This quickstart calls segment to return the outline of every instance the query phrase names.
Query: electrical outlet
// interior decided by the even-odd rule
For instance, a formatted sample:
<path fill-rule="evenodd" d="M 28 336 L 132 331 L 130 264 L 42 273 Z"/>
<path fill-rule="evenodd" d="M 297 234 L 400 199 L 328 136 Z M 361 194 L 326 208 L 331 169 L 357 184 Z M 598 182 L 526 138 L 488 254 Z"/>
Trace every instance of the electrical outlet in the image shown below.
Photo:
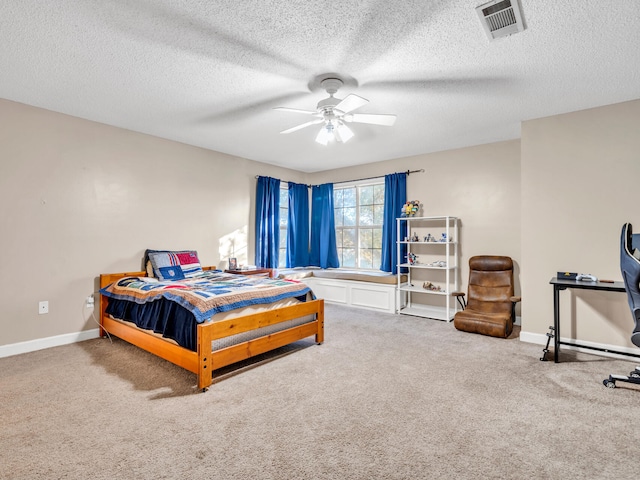
<path fill-rule="evenodd" d="M 87 297 L 86 300 L 85 304 L 86 308 L 93 308 L 95 302 L 93 294 Z"/>
<path fill-rule="evenodd" d="M 39 304 L 39 314 L 48 314 L 49 312 L 49 306 L 48 301 L 40 301 Z"/>

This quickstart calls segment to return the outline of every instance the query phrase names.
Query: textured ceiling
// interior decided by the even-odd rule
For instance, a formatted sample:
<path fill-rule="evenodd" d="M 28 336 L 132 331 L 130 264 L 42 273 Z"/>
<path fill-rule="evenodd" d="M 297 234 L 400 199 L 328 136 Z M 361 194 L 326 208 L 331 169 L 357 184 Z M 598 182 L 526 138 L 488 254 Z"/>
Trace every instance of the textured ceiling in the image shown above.
<path fill-rule="evenodd" d="M 312 172 L 520 137 L 520 121 L 640 98 L 640 7 L 636 0 L 521 0 L 525 31 L 489 42 L 474 8 L 487 0 L 366 0 L 341 2 L 298 0 L 267 1 L 155 0 L 1 0 L 0 5 L 0 97 L 6 99 L 271 164 Z M 284 136 L 278 132 L 311 119 L 303 115 L 273 110 L 279 106 L 311 110 L 327 95 L 318 82 L 327 73 L 336 73 L 347 81 L 336 97 L 355 93 L 371 101 L 356 113 L 396 113 L 395 127 L 350 124 L 356 136 L 346 144 L 319 145 L 313 141 L 319 128 L 315 125 Z"/>

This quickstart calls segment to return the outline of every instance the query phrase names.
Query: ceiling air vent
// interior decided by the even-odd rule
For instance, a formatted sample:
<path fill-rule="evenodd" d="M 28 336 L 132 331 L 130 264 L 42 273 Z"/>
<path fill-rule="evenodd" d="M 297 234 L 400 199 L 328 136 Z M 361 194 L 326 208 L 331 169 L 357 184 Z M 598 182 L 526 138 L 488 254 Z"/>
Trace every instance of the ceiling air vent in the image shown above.
<path fill-rule="evenodd" d="M 510 35 L 524 30 L 524 26 L 519 6 L 517 0 L 493 0 L 485 4 L 475 7 L 486 33 L 491 40 L 496 38 Z"/>

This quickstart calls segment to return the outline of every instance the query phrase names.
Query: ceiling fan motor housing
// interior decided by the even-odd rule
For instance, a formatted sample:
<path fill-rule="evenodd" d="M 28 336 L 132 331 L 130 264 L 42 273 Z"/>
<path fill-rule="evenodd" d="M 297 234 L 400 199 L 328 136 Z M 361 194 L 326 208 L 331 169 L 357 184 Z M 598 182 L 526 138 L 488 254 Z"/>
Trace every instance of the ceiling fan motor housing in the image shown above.
<path fill-rule="evenodd" d="M 326 90 L 329 95 L 333 96 L 343 85 L 343 81 L 337 78 L 328 78 L 321 81 L 321 86 Z"/>

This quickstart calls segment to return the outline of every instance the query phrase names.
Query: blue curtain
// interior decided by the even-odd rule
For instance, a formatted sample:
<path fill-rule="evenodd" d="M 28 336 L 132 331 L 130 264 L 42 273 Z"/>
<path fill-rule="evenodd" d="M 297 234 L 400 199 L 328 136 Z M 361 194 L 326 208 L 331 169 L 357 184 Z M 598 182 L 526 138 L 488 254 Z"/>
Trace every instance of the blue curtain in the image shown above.
<path fill-rule="evenodd" d="M 333 184 L 325 184 L 312 187 L 311 241 L 310 246 L 310 265 L 317 266 L 324 268 L 339 268 L 339 262 L 337 253 L 334 210 L 333 199 Z"/>
<path fill-rule="evenodd" d="M 260 176 L 257 181 L 256 204 L 256 235 L 255 258 L 256 266 L 267 268 L 278 268 L 279 237 L 279 211 L 280 189 L 280 180 L 269 177 L 264 177 Z"/>
<path fill-rule="evenodd" d="M 397 254 L 397 223 L 396 218 L 401 215 L 401 209 L 407 199 L 406 188 L 406 173 L 394 173 L 385 176 L 385 189 L 384 212 L 382 239 L 381 265 L 380 270 L 396 274 L 398 261 Z M 400 235 L 402 239 L 406 235 L 406 222 L 402 222 Z M 406 245 L 401 245 L 401 260 L 406 254 Z M 403 267 L 402 272 L 407 271 Z"/>
<path fill-rule="evenodd" d="M 288 182 L 288 219 L 286 267 L 291 268 L 309 266 L 309 194 L 307 185 Z"/>

